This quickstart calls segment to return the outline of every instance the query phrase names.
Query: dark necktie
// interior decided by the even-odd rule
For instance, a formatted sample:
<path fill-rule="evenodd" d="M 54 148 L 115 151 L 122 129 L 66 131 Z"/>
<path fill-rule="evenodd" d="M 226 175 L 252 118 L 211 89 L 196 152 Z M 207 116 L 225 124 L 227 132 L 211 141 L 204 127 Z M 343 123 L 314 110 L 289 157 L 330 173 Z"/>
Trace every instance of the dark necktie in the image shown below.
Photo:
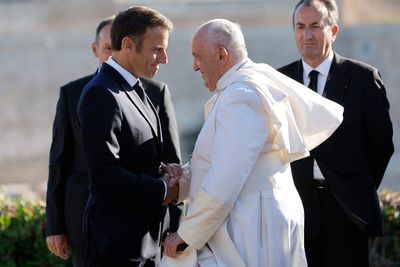
<path fill-rule="evenodd" d="M 316 92 L 317 92 L 317 90 L 318 76 L 319 72 L 315 70 L 313 70 L 309 73 L 310 81 L 308 85 L 309 88 Z"/>
<path fill-rule="evenodd" d="M 137 81 L 137 83 L 133 86 L 133 90 L 136 92 L 139 97 L 143 102 L 144 103 L 146 103 L 146 99 L 144 90 L 139 81 Z"/>
<path fill-rule="evenodd" d="M 148 116 L 150 116 L 151 120 L 152 120 L 154 125 L 157 125 L 157 118 L 154 113 L 150 103 L 147 99 L 144 88 L 142 86 L 139 80 L 132 88 L 134 88 L 133 89 L 141 100 L 142 100 L 143 104 Z"/>

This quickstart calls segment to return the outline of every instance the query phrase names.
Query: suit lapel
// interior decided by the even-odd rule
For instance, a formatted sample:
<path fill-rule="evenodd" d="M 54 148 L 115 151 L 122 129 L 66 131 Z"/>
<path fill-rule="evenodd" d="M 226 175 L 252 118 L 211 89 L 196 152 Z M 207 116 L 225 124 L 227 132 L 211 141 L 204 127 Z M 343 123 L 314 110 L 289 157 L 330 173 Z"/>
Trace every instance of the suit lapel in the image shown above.
<path fill-rule="evenodd" d="M 298 60 L 300 61 L 297 61 L 295 69 L 293 74 L 293 79 L 299 82 L 300 83 L 304 84 L 303 77 L 303 69 L 302 60 Z"/>
<path fill-rule="evenodd" d="M 117 81 L 122 90 L 126 95 L 130 101 L 135 107 L 149 125 L 156 140 L 161 141 L 160 128 L 160 124 L 158 116 L 153 106 L 151 112 L 146 108 L 145 108 L 144 104 L 141 100 L 133 90 L 126 80 L 113 68 L 107 64 L 105 62 L 102 66 L 101 71 L 105 71 L 114 77 Z M 152 111 L 155 114 L 150 114 Z M 151 102 L 147 97 L 147 100 Z"/>
<path fill-rule="evenodd" d="M 325 97 L 339 104 L 343 103 L 345 94 L 346 94 L 349 87 L 349 79 L 347 73 L 348 67 L 345 60 L 340 56 L 335 53 L 333 61 L 329 72 L 324 90 L 324 97 Z"/>
<path fill-rule="evenodd" d="M 124 84 L 120 84 L 127 97 L 136 108 L 139 112 L 144 118 L 151 128 L 154 136 L 158 138 L 159 140 L 159 120 L 154 108 L 155 107 L 151 107 L 151 110 L 148 109 L 137 95 L 136 93 L 132 91 L 132 88 L 128 85 Z M 151 102 L 147 96 L 147 101 Z M 151 115 L 150 112 L 154 112 Z M 150 106 L 152 106 L 151 103 Z"/>

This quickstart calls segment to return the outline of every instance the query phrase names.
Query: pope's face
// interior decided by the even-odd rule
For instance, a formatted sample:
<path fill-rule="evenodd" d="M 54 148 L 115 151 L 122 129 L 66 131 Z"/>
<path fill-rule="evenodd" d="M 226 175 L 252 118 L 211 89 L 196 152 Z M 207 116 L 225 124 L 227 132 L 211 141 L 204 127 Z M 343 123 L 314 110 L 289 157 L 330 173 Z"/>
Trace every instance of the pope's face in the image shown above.
<path fill-rule="evenodd" d="M 194 71 L 200 71 L 204 84 L 211 92 L 215 90 L 218 80 L 222 76 L 220 62 L 219 57 L 218 48 L 213 47 L 210 43 L 205 33 L 200 32 L 196 34 L 192 41 L 192 45 L 193 67 Z"/>

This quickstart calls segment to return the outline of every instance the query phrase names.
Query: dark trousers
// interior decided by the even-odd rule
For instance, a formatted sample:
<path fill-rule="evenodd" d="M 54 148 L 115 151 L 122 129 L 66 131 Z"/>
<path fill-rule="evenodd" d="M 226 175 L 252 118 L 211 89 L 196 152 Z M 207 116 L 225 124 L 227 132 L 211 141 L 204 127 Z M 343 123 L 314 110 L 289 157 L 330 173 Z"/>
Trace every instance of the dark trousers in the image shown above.
<path fill-rule="evenodd" d="M 75 267 L 85 267 L 84 261 L 82 257 L 81 258 L 80 247 L 79 245 L 75 245 L 71 244 L 72 254 L 72 266 Z"/>
<path fill-rule="evenodd" d="M 146 261 L 136 262 L 117 263 L 101 262 L 103 263 L 94 264 L 90 264 L 90 263 L 85 267 L 155 267 L 156 265 L 154 261 L 152 260 L 144 260 Z"/>
<path fill-rule="evenodd" d="M 72 251 L 72 259 L 73 267 L 84 267 L 84 261 L 81 255 L 81 250 L 80 246 L 82 242 L 82 225 L 83 211 L 87 201 L 88 195 L 84 193 L 80 194 L 67 193 L 66 200 L 65 208 L 66 214 L 65 213 L 67 232 L 71 247 Z"/>
<path fill-rule="evenodd" d="M 309 267 L 369 267 L 369 257 L 368 238 L 349 218 L 345 213 L 337 200 L 330 190 L 325 186 L 316 189 L 319 199 L 321 220 L 321 227 L 320 232 L 317 237 L 311 240 L 306 239 L 305 244 L 306 254 Z"/>

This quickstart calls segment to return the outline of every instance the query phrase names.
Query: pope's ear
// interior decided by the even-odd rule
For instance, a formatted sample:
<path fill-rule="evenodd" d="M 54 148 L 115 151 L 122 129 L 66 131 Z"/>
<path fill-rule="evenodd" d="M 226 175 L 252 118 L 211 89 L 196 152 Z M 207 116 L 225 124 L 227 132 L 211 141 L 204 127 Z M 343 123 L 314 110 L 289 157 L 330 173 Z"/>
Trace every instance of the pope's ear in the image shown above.
<path fill-rule="evenodd" d="M 225 63 L 228 59 L 228 52 L 224 47 L 220 47 L 218 52 L 219 54 L 219 58 L 221 61 Z"/>

